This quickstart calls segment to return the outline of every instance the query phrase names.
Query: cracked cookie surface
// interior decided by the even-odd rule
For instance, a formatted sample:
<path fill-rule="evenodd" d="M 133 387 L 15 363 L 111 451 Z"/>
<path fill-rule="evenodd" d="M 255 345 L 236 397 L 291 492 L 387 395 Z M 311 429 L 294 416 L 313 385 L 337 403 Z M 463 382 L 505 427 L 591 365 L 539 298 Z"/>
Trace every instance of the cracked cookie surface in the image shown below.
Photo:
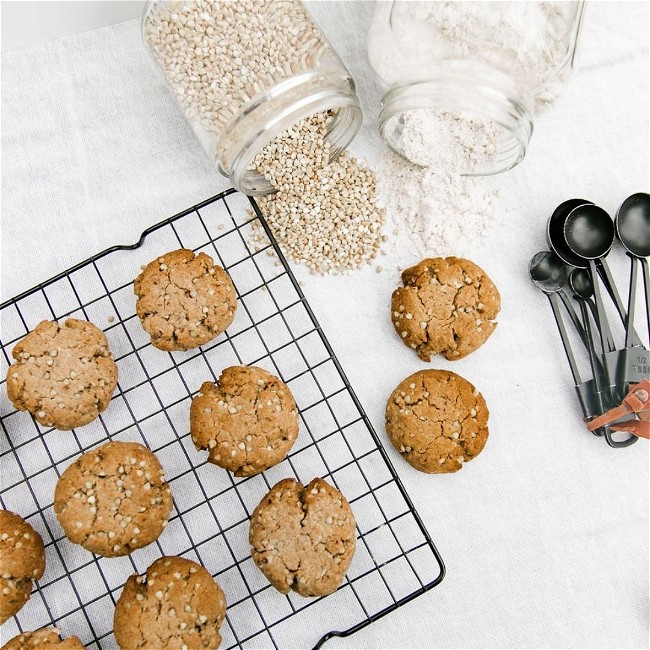
<path fill-rule="evenodd" d="M 164 471 L 156 456 L 142 444 L 114 441 L 105 444 L 82 455 L 66 469 L 57 482 L 54 497 L 54 511 L 68 539 L 99 555 L 107 557 L 123 556 L 156 540 L 166 525 L 173 506 L 169 485 L 164 481 Z"/>
<path fill-rule="evenodd" d="M 340 492 L 320 478 L 315 478 L 306 487 L 294 479 L 285 479 L 276 484 L 257 506 L 251 518 L 249 538 L 253 560 L 277 590 L 286 595 L 291 589 L 303 596 L 321 596 L 330 594 L 339 587 L 352 560 L 356 544 L 355 521 L 350 505 Z"/>
<path fill-rule="evenodd" d="M 405 344 L 414 349 L 422 360 L 430 361 L 431 354 L 443 354 L 447 360 L 458 360 L 477 349 L 489 338 L 496 326 L 495 320 L 500 308 L 500 295 L 495 285 L 480 267 L 469 260 L 453 257 L 426 259 L 402 272 L 403 286 L 393 292 L 391 304 L 391 316 L 395 329 Z"/>
<path fill-rule="evenodd" d="M 50 321 L 42 321 L 14 347 L 12 354 L 16 362 L 9 367 L 7 374 L 7 390 L 9 398 L 17 409 L 29 411 L 41 425 L 67 430 L 87 424 L 92 421 L 107 408 L 117 383 L 117 367 L 110 352 L 105 334 L 91 322 L 68 318 L 63 325 Z"/>
<path fill-rule="evenodd" d="M 42 628 L 32 632 L 25 632 L 13 638 L 4 645 L 0 650 L 33 650 L 39 648 L 53 648 L 57 650 L 84 650 L 84 646 L 77 636 L 72 636 L 65 639 L 62 638 L 57 628 Z"/>
<path fill-rule="evenodd" d="M 207 570 L 193 561 L 180 557 L 169 556 L 160 558 L 153 562 L 142 576 L 135 574 L 128 579 L 116 604 L 114 616 L 114 633 L 116 641 L 122 650 L 181 650 L 191 648 L 218 648 L 221 641 L 219 630 L 226 612 L 226 603 L 223 591 Z"/>
<path fill-rule="evenodd" d="M 455 373 L 443 370 L 423 370 L 408 377 L 399 384 L 388 400 L 386 411 L 386 430 L 393 445 L 415 469 L 428 473 L 447 473 L 456 471 L 482 451 L 488 438 L 487 424 L 489 412 L 483 397 L 471 383 Z"/>
<path fill-rule="evenodd" d="M 148 264 L 134 282 L 134 291 L 137 296 L 136 311 L 146 332 L 150 335 L 152 344 L 157 348 L 168 351 L 189 350 L 205 344 L 224 332 L 233 321 L 236 308 L 236 291 L 230 277 L 222 267 L 213 263 L 213 258 L 202 252 L 196 255 L 189 249 L 180 249 L 162 255 Z"/>
<path fill-rule="evenodd" d="M 289 389 L 281 380 L 264 370 L 253 366 L 233 366 L 223 370 L 217 384 L 206 381 L 192 401 L 190 413 L 190 431 L 192 439 L 197 449 L 208 450 L 210 462 L 231 471 L 237 476 L 249 476 L 259 473 L 283 460 L 297 439 L 299 428 L 299 420 L 295 402 Z"/>
<path fill-rule="evenodd" d="M 0 625 L 21 609 L 29 598 L 32 590 L 32 581 L 42 578 L 45 567 L 45 555 L 43 542 L 41 536 L 19 515 L 8 510 L 0 510 Z"/>

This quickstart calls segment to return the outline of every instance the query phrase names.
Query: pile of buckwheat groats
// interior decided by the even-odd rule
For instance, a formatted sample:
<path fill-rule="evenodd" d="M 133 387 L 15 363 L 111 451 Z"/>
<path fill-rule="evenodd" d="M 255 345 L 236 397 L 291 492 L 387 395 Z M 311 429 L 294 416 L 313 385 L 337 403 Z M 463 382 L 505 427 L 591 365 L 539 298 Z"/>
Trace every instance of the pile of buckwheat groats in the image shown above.
<path fill-rule="evenodd" d="M 293 260 L 305 264 L 314 273 L 344 273 L 364 266 L 375 258 L 385 237 L 381 233 L 385 212 L 376 205 L 376 178 L 374 173 L 345 152 L 328 164 L 330 147 L 325 136 L 329 117 L 326 113 L 318 113 L 302 121 L 276 138 L 257 155 L 254 161 L 255 167 L 278 191 L 274 194 L 258 198 L 258 203 L 279 244 Z M 266 236 L 258 222 L 251 222 L 254 229 L 253 244 L 258 246 L 266 241 Z"/>
<path fill-rule="evenodd" d="M 145 38 L 191 123 L 211 154 L 219 155 L 215 148 L 223 145 L 234 118 L 245 105 L 282 80 L 314 68 L 314 62 L 334 55 L 300 2 L 289 0 L 254 0 L 243 2 L 227 0 L 198 0 L 191 3 L 173 3 L 155 8 L 144 23 Z M 260 198 L 258 202 L 279 244 L 291 258 L 306 265 L 315 273 L 344 273 L 363 266 L 376 257 L 382 240 L 383 210 L 375 206 L 376 176 L 345 152 L 330 163 L 330 146 L 326 137 L 329 114 L 319 113 L 304 120 L 276 138 L 257 155 L 251 168 L 264 176 L 276 190 L 275 194 Z M 267 237 L 258 223 L 252 245 L 260 247 Z"/>

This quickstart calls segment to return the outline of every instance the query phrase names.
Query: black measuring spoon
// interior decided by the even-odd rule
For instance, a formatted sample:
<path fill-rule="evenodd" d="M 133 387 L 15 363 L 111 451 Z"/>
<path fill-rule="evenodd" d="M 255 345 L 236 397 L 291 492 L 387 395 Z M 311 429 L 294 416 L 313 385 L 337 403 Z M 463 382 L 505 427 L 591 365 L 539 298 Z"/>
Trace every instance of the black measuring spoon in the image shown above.
<path fill-rule="evenodd" d="M 589 344 L 583 324 L 577 314 L 565 289 L 568 285 L 568 279 L 571 269 L 556 255 L 549 253 L 549 254 L 539 258 L 536 263 L 535 270 L 536 278 L 532 280 L 546 294 L 557 294 L 564 305 L 571 320 L 580 338 L 587 349 L 589 349 Z"/>
<path fill-rule="evenodd" d="M 587 268 L 587 262 L 581 257 L 572 252 L 564 239 L 564 226 L 567 218 L 570 212 L 577 207 L 584 205 L 593 205 L 592 201 L 576 198 L 562 202 L 553 212 L 547 222 L 546 236 L 548 245 L 551 249 L 564 263 L 576 268 Z"/>
<path fill-rule="evenodd" d="M 548 219 L 546 237 L 551 250 L 557 254 L 565 263 L 577 268 L 588 268 L 588 261 L 583 257 L 575 253 L 567 244 L 564 233 L 565 225 L 569 214 L 575 209 L 580 207 L 594 205 L 592 201 L 577 198 L 565 201 L 556 208 Z M 607 265 L 604 260 L 597 260 L 598 271 L 607 291 L 614 303 L 624 326 L 628 323 L 624 304 L 620 297 L 615 283 Z M 639 345 L 638 338 L 634 333 L 635 340 Z"/>
<path fill-rule="evenodd" d="M 604 413 L 615 405 L 614 401 L 609 390 L 609 386 L 605 389 L 603 382 L 607 381 L 607 374 L 595 348 L 595 335 L 591 323 L 592 316 L 596 328 L 598 328 L 598 322 L 596 309 L 592 299 L 593 289 L 588 273 L 583 269 L 574 269 L 569 276 L 569 284 L 573 291 L 575 299 L 579 304 L 583 321 L 589 344 L 588 347 L 589 359 L 595 386 L 595 392 L 600 410 Z M 598 430 L 598 434 L 602 435 L 603 431 Z"/>
<path fill-rule="evenodd" d="M 626 250 L 631 260 L 631 267 L 626 329 L 625 347 L 629 348 L 636 344 L 634 340 L 634 317 L 637 275 L 637 261 L 640 261 L 643 269 L 643 276 L 645 291 L 646 318 L 650 338 L 650 276 L 647 257 L 650 256 L 650 195 L 646 193 L 636 193 L 627 198 L 622 204 L 617 212 L 615 220 L 616 235 Z"/>
<path fill-rule="evenodd" d="M 606 341 L 607 349 L 611 350 L 615 349 L 613 337 L 606 322 L 603 327 L 599 324 L 596 306 L 593 299 L 594 295 L 594 291 L 590 276 L 586 268 L 576 268 L 569 274 L 569 285 L 575 295 L 584 301 L 591 311 L 596 325 L 602 336 Z"/>
<path fill-rule="evenodd" d="M 612 332 L 609 328 L 605 309 L 600 290 L 598 273 L 595 260 L 601 260 L 610 250 L 613 244 L 615 236 L 614 223 L 606 211 L 592 203 L 575 207 L 567 216 L 563 229 L 564 241 L 571 252 L 587 262 L 595 301 L 602 347 L 604 353 L 612 351 L 611 342 L 606 339 L 607 332 Z"/>
<path fill-rule="evenodd" d="M 601 413 L 594 387 L 594 381 L 582 382 L 561 313 L 558 292 L 566 285 L 568 278 L 568 269 L 551 251 L 542 251 L 535 254 L 529 262 L 529 275 L 534 285 L 546 295 L 550 303 L 565 353 L 581 407 L 585 419 L 589 419 Z"/>

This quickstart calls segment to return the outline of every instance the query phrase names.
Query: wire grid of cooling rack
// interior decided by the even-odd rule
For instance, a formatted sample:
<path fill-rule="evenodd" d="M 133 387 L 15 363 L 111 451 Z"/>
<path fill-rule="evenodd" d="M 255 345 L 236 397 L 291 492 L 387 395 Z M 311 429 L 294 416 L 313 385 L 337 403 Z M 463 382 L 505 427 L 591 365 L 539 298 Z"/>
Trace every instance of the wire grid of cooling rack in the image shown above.
<path fill-rule="evenodd" d="M 160 555 L 182 555 L 200 562 L 212 573 L 225 591 L 229 608 L 222 628 L 223 648 L 318 648 L 328 637 L 348 635 L 436 585 L 444 577 L 443 563 L 405 492 L 300 289 L 255 203 L 231 189 L 146 230 L 137 244 L 112 248 L 0 306 L 2 379 L 6 374 L 13 346 L 41 320 L 75 317 L 92 321 L 105 331 L 119 368 L 119 383 L 108 409 L 90 424 L 68 433 L 42 427 L 28 414 L 15 411 L 3 389 L 0 393 L 2 507 L 19 512 L 42 536 L 46 546 L 46 570 L 25 607 L 2 630 L 5 640 L 21 631 L 54 624 L 67 636 L 75 634 L 90 648 L 116 648 L 112 630 L 113 607 L 125 581 L 134 570 L 141 573 Z M 110 439 L 141 442 L 155 452 L 165 469 L 176 507 L 159 541 L 122 558 L 100 558 L 67 541 L 53 513 L 53 492 L 58 477 L 78 455 Z M 306 484 L 317 475 L 323 477 L 344 493 L 350 502 L 357 521 L 357 550 L 340 590 L 325 598 L 306 599 L 294 593 L 284 596 L 273 589 L 251 560 L 247 524 L 254 508 L 271 486 L 284 477 L 294 477 Z M 290 387 L 300 411 L 300 434 L 287 460 L 259 475 L 241 479 L 207 462 L 205 453 L 196 451 L 189 437 L 189 401 L 204 380 L 216 380 L 223 368 L 238 364 L 255 364 L 281 377 Z M 228 270 L 239 293 L 236 317 L 228 331 L 209 344 L 193 351 L 166 353 L 152 347 L 137 318 L 132 283 L 142 264 L 180 246 L 206 252 Z M 269 238 L 267 245 L 250 250 L 251 226 L 258 218 Z"/>

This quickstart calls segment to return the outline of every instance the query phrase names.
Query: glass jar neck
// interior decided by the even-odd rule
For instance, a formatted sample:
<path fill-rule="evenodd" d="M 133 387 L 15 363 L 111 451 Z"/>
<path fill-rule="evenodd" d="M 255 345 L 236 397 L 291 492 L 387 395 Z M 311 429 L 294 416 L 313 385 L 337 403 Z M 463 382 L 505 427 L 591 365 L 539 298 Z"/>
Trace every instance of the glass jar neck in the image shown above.
<path fill-rule="evenodd" d="M 249 195 L 264 195 L 274 190 L 264 177 L 254 170 L 254 159 L 263 148 L 284 131 L 290 128 L 300 121 L 316 113 L 334 111 L 334 118 L 326 136 L 331 145 L 331 159 L 336 158 L 352 140 L 361 126 L 362 114 L 352 78 L 342 71 L 333 69 L 312 71 L 288 78 L 272 87 L 241 110 L 224 130 L 214 149 L 214 161 L 222 173 L 229 177 L 235 188 Z"/>
<path fill-rule="evenodd" d="M 533 130 L 533 97 L 530 91 L 520 88 L 505 74 L 488 66 L 466 61 L 446 61 L 435 65 L 425 79 L 413 80 L 394 85 L 384 94 L 379 121 L 379 127 L 382 138 L 389 148 L 407 159 L 413 159 L 404 150 L 403 130 L 405 122 L 412 113 L 425 110 L 433 120 L 438 115 L 453 115 L 491 125 L 493 133 L 499 131 L 494 140 L 494 150 L 488 158 L 458 167 L 457 159 L 445 166 L 445 161 L 441 160 L 440 166 L 448 171 L 470 176 L 492 175 L 510 169 L 523 159 Z M 435 142 L 425 142 L 426 146 L 438 146 Z M 436 152 L 444 158 L 444 149 Z"/>

